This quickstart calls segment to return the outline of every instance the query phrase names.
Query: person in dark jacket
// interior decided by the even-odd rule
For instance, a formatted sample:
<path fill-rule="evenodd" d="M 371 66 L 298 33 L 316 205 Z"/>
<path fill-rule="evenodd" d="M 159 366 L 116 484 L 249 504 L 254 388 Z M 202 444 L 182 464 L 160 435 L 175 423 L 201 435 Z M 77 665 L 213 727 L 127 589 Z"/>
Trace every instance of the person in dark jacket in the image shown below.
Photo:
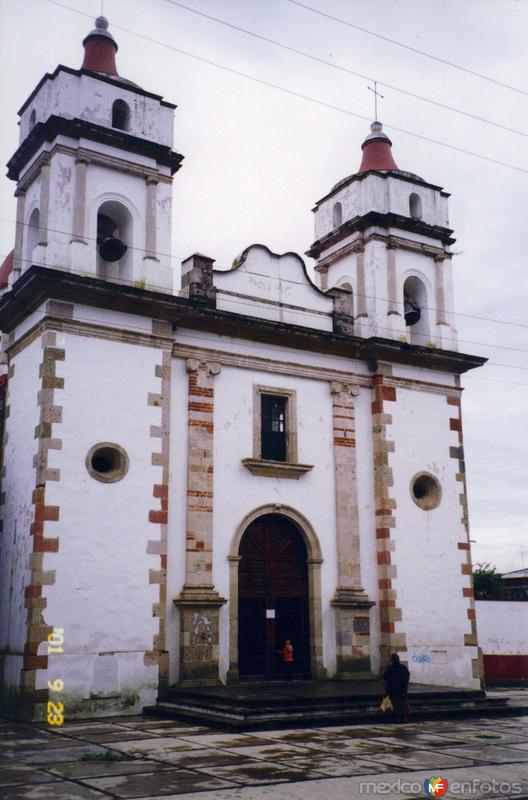
<path fill-rule="evenodd" d="M 399 723 L 403 723 L 407 722 L 408 710 L 408 705 L 407 694 L 410 675 L 409 671 L 405 665 L 401 664 L 398 654 L 391 654 L 391 663 L 384 672 L 383 676 L 386 692 L 391 702 L 395 719 Z"/>

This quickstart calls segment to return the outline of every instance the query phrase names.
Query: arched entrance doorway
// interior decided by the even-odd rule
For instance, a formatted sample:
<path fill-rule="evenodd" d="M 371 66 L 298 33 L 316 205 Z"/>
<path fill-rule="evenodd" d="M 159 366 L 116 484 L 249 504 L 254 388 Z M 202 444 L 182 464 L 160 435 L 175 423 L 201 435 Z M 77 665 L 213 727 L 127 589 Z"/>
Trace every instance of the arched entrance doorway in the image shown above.
<path fill-rule="evenodd" d="M 281 657 L 277 653 L 286 638 L 291 639 L 294 647 L 295 675 L 301 677 L 310 677 L 310 639 L 308 557 L 305 542 L 298 528 L 293 521 L 279 514 L 266 514 L 255 519 L 245 530 L 239 545 L 238 592 L 238 663 L 240 677 L 276 677 L 281 671 Z"/>

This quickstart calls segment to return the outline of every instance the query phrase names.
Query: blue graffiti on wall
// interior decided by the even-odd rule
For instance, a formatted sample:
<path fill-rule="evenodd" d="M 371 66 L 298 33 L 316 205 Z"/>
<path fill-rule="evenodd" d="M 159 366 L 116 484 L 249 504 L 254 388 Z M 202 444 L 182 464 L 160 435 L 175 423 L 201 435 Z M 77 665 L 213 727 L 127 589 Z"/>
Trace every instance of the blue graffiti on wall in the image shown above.
<path fill-rule="evenodd" d="M 424 653 L 422 654 L 416 655 L 416 654 L 412 656 L 412 661 L 418 663 L 424 664 L 425 663 L 430 663 L 431 661 L 431 657 Z"/>

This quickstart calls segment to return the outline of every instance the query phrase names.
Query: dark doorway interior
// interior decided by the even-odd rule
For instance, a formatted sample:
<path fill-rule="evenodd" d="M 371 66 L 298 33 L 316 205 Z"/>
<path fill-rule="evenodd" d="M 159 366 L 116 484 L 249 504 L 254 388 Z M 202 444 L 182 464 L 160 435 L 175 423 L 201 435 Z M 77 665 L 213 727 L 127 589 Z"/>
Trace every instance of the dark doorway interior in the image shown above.
<path fill-rule="evenodd" d="M 268 678 L 278 678 L 282 671 L 282 657 L 275 652 L 282 649 L 285 638 L 291 639 L 294 650 L 294 677 L 310 678 L 308 581 L 306 547 L 299 531 L 293 522 L 278 514 L 270 514 L 259 518 L 250 525 L 242 537 L 239 552 L 241 559 L 239 566 L 239 635 L 238 640 L 239 672 L 241 677 Z"/>

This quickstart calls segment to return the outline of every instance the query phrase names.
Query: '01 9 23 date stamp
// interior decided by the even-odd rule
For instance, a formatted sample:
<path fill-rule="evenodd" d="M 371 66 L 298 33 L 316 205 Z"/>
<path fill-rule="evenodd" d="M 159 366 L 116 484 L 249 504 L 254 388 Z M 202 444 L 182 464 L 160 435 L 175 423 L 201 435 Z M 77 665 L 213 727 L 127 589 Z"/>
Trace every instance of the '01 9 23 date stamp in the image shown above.
<path fill-rule="evenodd" d="M 57 699 L 64 690 L 64 681 L 58 677 L 57 679 L 48 681 L 48 689 L 50 693 L 50 698 L 47 704 L 47 723 L 56 726 L 64 724 L 64 703 Z M 48 635 L 48 640 L 47 651 L 48 655 L 55 654 L 60 654 L 64 652 L 64 630 L 61 628 L 54 627 L 52 633 Z"/>

